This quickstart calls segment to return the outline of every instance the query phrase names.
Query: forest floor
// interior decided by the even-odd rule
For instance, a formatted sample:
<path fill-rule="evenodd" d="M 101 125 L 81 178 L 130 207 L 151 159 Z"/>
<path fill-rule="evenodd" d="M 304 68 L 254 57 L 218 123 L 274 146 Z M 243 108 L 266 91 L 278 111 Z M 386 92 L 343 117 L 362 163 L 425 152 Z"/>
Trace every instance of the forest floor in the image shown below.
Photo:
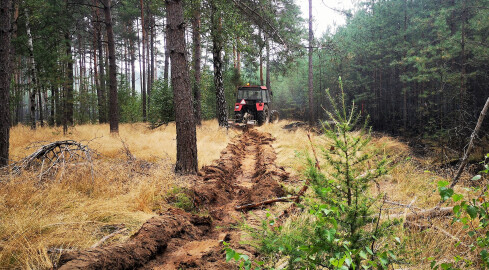
<path fill-rule="evenodd" d="M 81 267 L 106 268 L 175 269 L 234 269 L 236 264 L 226 263 L 223 242 L 229 243 L 231 248 L 252 258 L 261 255 L 250 235 L 254 230 L 258 230 L 270 214 L 273 219 L 291 204 L 279 203 L 248 212 L 234 211 L 235 206 L 296 193 L 303 183 L 300 172 L 305 168 L 305 157 L 310 148 L 306 130 L 302 128 L 283 129 L 290 122 L 284 121 L 274 125 L 266 125 L 246 132 L 219 129 L 214 121 L 207 121 L 198 130 L 199 176 L 184 177 L 172 174 L 175 152 L 175 132 L 173 124 L 151 131 L 141 124 L 122 124 L 120 137 L 109 136 L 107 125 L 86 125 L 73 128 L 68 136 L 61 135 L 58 129 L 44 128 L 35 132 L 21 126 L 12 128 L 12 154 L 18 159 L 28 155 L 40 144 L 69 138 L 84 142 L 97 151 L 91 168 L 81 163 L 67 167 L 51 178 L 39 177 L 38 171 L 25 171 L 18 175 L 11 175 L 8 181 L 0 181 L 0 220 L 0 268 L 43 268 L 60 267 L 67 269 Z M 388 157 L 393 164 L 388 175 L 379 180 L 372 192 L 386 193 L 389 200 L 426 209 L 438 204 L 437 181 L 448 179 L 449 174 L 433 165 L 434 157 L 417 157 L 406 144 L 387 136 L 376 136 L 372 140 L 370 149 Z M 441 261 L 450 261 L 463 247 L 454 247 L 454 239 L 437 230 L 400 229 L 396 233 L 403 243 L 401 268 L 429 269 L 429 256 Z M 429 220 L 458 239 L 466 240 L 460 228 L 451 226 L 449 216 Z M 392 205 L 384 210 L 391 214 L 406 212 L 405 207 Z M 312 133 L 313 144 L 322 145 L 329 143 L 319 134 Z M 293 223 L 284 222 L 285 230 L 303 217 L 298 216 Z M 455 188 L 457 192 L 464 192 L 464 186 Z M 277 262 L 268 262 L 269 266 L 277 266 Z M 463 178 L 471 179 L 468 172 Z"/>

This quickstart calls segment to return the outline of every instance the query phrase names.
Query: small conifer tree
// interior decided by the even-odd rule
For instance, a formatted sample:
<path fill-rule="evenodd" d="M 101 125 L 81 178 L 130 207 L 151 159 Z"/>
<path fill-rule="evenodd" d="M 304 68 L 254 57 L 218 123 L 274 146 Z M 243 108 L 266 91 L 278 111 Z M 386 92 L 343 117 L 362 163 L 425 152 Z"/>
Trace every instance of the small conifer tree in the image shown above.
<path fill-rule="evenodd" d="M 332 107 L 332 112 L 328 113 L 330 121 L 324 122 L 324 129 L 325 143 L 314 147 L 321 149 L 324 164 L 320 164 L 317 158 L 307 157 L 308 164 L 305 174 L 309 180 L 313 195 L 305 195 L 303 206 L 313 217 L 307 225 L 301 224 L 290 230 L 274 230 L 266 229 L 262 242 L 263 251 L 271 253 L 279 251 L 284 255 L 289 257 L 288 269 L 315 269 L 319 268 L 338 269 L 386 268 L 396 257 L 392 251 L 388 250 L 388 246 L 382 246 L 376 241 L 385 236 L 390 224 L 380 221 L 381 201 L 384 194 L 372 195 L 371 189 L 375 179 L 387 173 L 388 162 L 386 158 L 377 156 L 374 150 L 368 148 L 371 137 L 370 131 L 366 126 L 366 120 L 363 126 L 359 126 L 362 116 L 355 111 L 354 103 L 350 108 L 346 105 L 345 96 L 340 77 L 340 86 L 341 92 L 338 103 L 327 90 Z"/>

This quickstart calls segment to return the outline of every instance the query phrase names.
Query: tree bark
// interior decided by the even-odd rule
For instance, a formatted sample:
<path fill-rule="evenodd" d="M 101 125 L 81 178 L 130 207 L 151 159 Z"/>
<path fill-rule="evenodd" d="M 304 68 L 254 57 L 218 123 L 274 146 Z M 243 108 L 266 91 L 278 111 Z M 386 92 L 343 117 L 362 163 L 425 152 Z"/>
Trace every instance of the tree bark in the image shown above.
<path fill-rule="evenodd" d="M 216 0 L 211 0 L 211 32 L 213 47 L 212 49 L 213 53 L 214 79 L 214 82 L 216 94 L 216 107 L 219 126 L 224 127 L 228 127 L 228 121 L 227 108 L 226 101 L 224 93 L 223 76 L 223 67 L 222 52 L 223 48 L 222 33 L 222 27 L 220 21 L 220 14 L 218 14 L 217 5 L 213 2 Z"/>
<path fill-rule="evenodd" d="M 167 82 L 168 82 L 169 68 L 169 56 L 170 54 L 168 46 L 169 47 L 168 29 L 165 32 L 165 46 L 164 51 L 165 49 L 164 55 L 165 53 L 164 66 L 164 81 Z M 168 20 L 166 23 L 168 24 Z"/>
<path fill-rule="evenodd" d="M 142 67 L 142 99 L 142 106 L 143 121 L 144 123 L 147 119 L 147 106 L 146 101 L 147 103 L 146 90 L 146 34 L 144 20 L 144 5 L 143 0 L 140 0 L 141 16 L 142 41 L 142 59 L 141 63 Z"/>
<path fill-rule="evenodd" d="M 73 84 L 74 80 L 73 75 L 73 61 L 72 56 L 71 37 L 69 33 L 65 33 L 66 57 L 67 55 L 66 86 L 66 92 L 65 113 L 66 121 L 68 125 L 74 125 L 74 107 Z M 40 110 L 43 108 L 39 108 Z"/>
<path fill-rule="evenodd" d="M 17 61 L 17 57 L 15 51 L 15 47 L 12 43 L 10 46 L 10 67 L 12 71 L 14 79 L 13 92 L 17 97 L 21 97 L 21 93 L 19 85 L 20 77 L 19 66 Z M 18 27 L 19 9 L 19 5 L 18 1 L 11 1 L 13 10 L 13 15 L 12 28 L 11 39 L 17 39 Z M 14 105 L 15 110 L 12 126 L 16 125 L 19 121 L 19 116 L 18 112 L 20 111 L 21 103 L 21 98 L 16 98 L 17 102 Z"/>
<path fill-rule="evenodd" d="M 407 129 L 407 91 L 406 84 L 403 80 L 402 84 L 403 104 L 402 110 L 403 118 L 403 126 L 405 132 Z M 404 0 L 404 12 L 403 39 L 404 43 L 403 47 L 406 46 L 407 42 L 407 0 Z M 407 50 L 405 47 L 403 55 L 403 60 L 406 58 Z M 406 74 L 406 65 L 403 65 L 403 74 Z"/>
<path fill-rule="evenodd" d="M 10 42 L 11 36 L 10 28 L 11 28 L 10 18 L 11 0 L 2 0 L 0 3 L 0 167 L 8 165 L 9 151 L 9 145 L 10 113 L 9 101 L 10 91 L 10 82 L 11 76 L 10 63 L 11 57 L 10 52 L 11 46 Z"/>
<path fill-rule="evenodd" d="M 172 64 L 171 69 L 171 75 L 175 106 L 175 115 L 177 135 L 177 162 L 174 171 L 185 174 L 196 174 L 198 169 L 197 156 L 196 129 L 193 111 L 193 101 L 189 77 L 185 44 L 185 28 L 183 13 L 182 0 L 166 0 L 168 24 L 167 29 L 169 38 L 168 42 L 171 60 Z"/>
<path fill-rule="evenodd" d="M 118 99 L 117 92 L 117 71 L 115 49 L 115 43 L 114 38 L 111 11 L 111 0 L 104 0 L 104 9 L 106 29 L 108 42 L 109 66 L 109 80 L 110 84 L 109 103 L 109 115 L 110 133 L 118 133 L 119 131 Z"/>
<path fill-rule="evenodd" d="M 195 114 L 196 124 L 200 126 L 202 118 L 201 103 L 200 80 L 201 82 L 201 39 L 200 35 L 201 13 L 201 4 L 200 0 L 197 0 L 194 9 L 194 15 L 192 21 L 192 34 L 194 53 L 193 58 L 194 76 L 194 80 L 195 78 L 193 89 L 194 87 L 195 107 Z"/>
<path fill-rule="evenodd" d="M 99 118 L 99 123 L 107 123 L 107 114 L 106 105 L 107 107 L 106 98 L 106 87 L 105 68 L 103 59 L 104 57 L 103 51 L 102 36 L 102 26 L 100 22 L 101 19 L 98 8 L 96 8 L 95 12 L 97 23 L 95 24 L 96 28 L 97 40 L 98 54 L 99 76 L 99 87 L 97 91 L 98 100 Z M 93 0 L 95 5 L 95 0 Z"/>
<path fill-rule="evenodd" d="M 259 33 L 260 44 L 259 55 L 259 69 L 260 85 L 263 86 L 264 84 L 263 67 L 263 44 L 261 30 L 260 28 Z"/>
<path fill-rule="evenodd" d="M 271 92 L 271 86 L 270 69 L 270 47 L 269 42 L 270 42 L 268 38 L 267 37 L 266 44 L 266 86 L 269 92 L 270 90 Z"/>
<path fill-rule="evenodd" d="M 42 98 L 41 87 L 39 87 L 38 90 L 38 102 L 39 114 L 39 118 L 40 126 L 43 127 L 44 127 L 44 122 L 43 105 Z"/>
<path fill-rule="evenodd" d="M 97 60 L 97 49 L 100 53 L 101 48 L 100 25 L 99 21 L 98 8 L 94 7 L 92 10 L 93 37 L 93 69 L 95 88 L 96 88 L 97 100 L 98 115 L 99 123 L 104 123 L 105 121 L 103 111 L 104 111 L 103 94 L 101 83 L 101 79 L 99 78 L 98 67 L 99 63 Z M 93 5 L 96 6 L 96 0 L 93 0 Z M 101 64 L 99 68 L 102 68 Z"/>
<path fill-rule="evenodd" d="M 36 117 L 35 113 L 36 105 L 35 96 L 36 98 L 37 78 L 35 60 L 34 55 L 33 44 L 33 40 L 30 28 L 30 24 L 29 15 L 27 8 L 25 8 L 25 20 L 26 30 L 28 41 L 28 45 L 30 65 L 31 79 L 30 100 L 30 113 L 31 129 L 36 129 Z"/>
<path fill-rule="evenodd" d="M 462 0 L 462 16 L 461 21 L 462 25 L 461 26 L 461 60 L 460 64 L 461 68 L 460 77 L 460 113 L 459 120 L 461 126 L 464 126 L 466 122 L 464 118 L 464 113 L 467 108 L 466 97 L 467 88 L 466 83 L 466 52 L 465 45 L 466 29 L 467 11 L 466 4 L 466 0 Z"/>
<path fill-rule="evenodd" d="M 151 69 L 150 76 L 150 83 L 148 87 L 148 106 L 149 108 L 152 88 L 155 78 L 155 47 L 154 47 L 156 31 L 155 28 L 156 26 L 154 14 L 153 14 L 150 21 L 151 25 L 151 34 L 150 59 L 150 64 L 151 62 L 150 71 Z"/>
<path fill-rule="evenodd" d="M 309 48 L 308 49 L 308 85 L 309 107 L 309 123 L 312 125 L 314 122 L 314 114 L 313 93 L 313 65 L 312 61 L 313 47 L 312 49 L 313 44 L 313 40 L 312 19 L 312 0 L 309 0 L 309 33 L 308 44 Z"/>
<path fill-rule="evenodd" d="M 135 73 L 135 50 L 134 41 L 131 37 L 129 41 L 130 43 L 130 52 L 131 70 L 131 78 L 132 96 L 134 97 L 136 96 L 136 92 Z M 131 23 L 130 26 L 130 31 L 133 32 L 133 23 Z"/>
<path fill-rule="evenodd" d="M 79 63 L 79 84 L 80 106 L 80 110 L 79 108 L 80 116 L 80 120 L 79 118 L 80 123 L 84 124 L 88 118 L 88 102 L 87 104 L 88 98 L 85 86 L 85 57 L 84 46 L 82 47 L 83 38 L 79 33 L 77 36 L 78 45 Z"/>

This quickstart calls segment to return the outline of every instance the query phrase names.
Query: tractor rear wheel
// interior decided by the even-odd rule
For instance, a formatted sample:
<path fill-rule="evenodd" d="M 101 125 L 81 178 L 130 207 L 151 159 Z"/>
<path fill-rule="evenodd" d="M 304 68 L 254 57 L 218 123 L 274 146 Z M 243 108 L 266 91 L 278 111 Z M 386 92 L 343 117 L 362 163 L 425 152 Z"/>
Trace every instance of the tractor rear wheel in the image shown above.
<path fill-rule="evenodd" d="M 270 116 L 268 105 L 264 105 L 263 111 L 261 111 L 257 112 L 257 120 L 259 125 L 262 125 L 269 122 Z"/>

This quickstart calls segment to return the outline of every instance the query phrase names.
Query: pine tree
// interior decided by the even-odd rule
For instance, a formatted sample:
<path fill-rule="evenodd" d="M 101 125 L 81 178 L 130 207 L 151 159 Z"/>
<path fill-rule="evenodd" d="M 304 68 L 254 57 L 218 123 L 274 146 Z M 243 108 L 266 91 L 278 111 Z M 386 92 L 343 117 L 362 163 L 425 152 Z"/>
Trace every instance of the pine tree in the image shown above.
<path fill-rule="evenodd" d="M 186 174 L 196 174 L 198 169 L 197 157 L 196 128 L 193 110 L 193 99 L 190 82 L 185 44 L 185 34 L 183 14 L 182 0 L 166 0 L 167 8 L 167 18 L 168 22 L 167 29 L 169 38 L 168 43 L 171 61 L 171 77 L 175 107 L 175 118 L 177 134 L 177 162 L 175 168 L 175 172 Z"/>
<path fill-rule="evenodd" d="M 11 60 L 10 49 L 11 45 L 10 40 L 11 36 L 10 35 L 11 24 L 10 23 L 12 3 L 11 0 L 2 0 L 0 3 L 0 167 L 8 165 L 9 151 L 9 140 L 10 118 L 10 111 L 9 102 L 11 74 L 10 65 L 10 58 Z"/>

